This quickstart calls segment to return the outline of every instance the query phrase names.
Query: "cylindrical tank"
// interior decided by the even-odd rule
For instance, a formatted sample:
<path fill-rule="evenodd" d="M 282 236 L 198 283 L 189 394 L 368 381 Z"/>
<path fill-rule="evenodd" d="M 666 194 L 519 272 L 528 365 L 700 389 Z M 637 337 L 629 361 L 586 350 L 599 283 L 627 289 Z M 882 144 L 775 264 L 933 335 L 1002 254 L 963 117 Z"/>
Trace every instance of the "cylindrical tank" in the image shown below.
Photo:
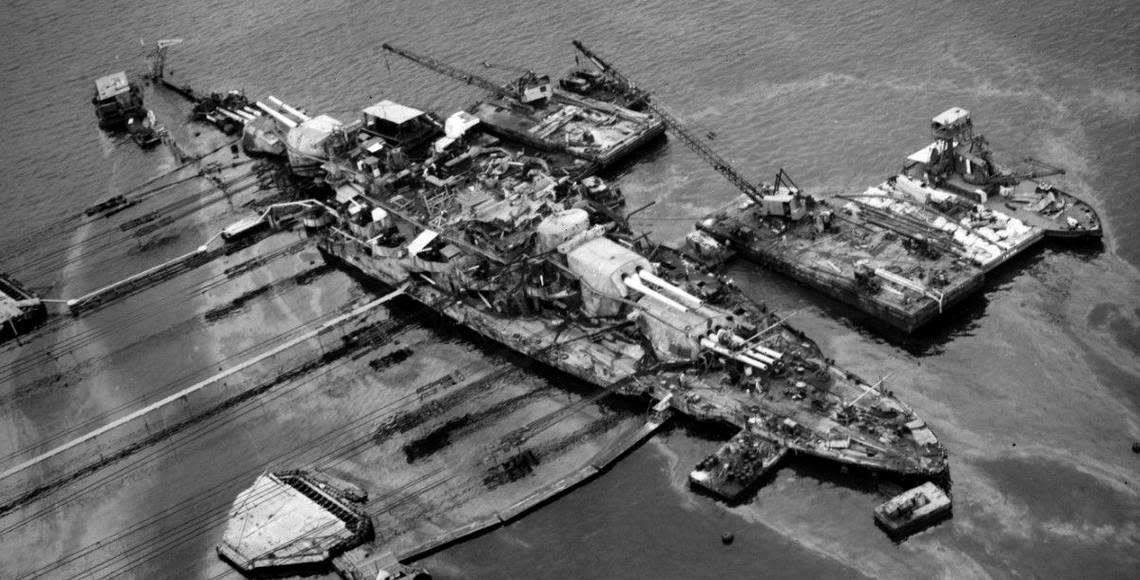
<path fill-rule="evenodd" d="M 544 219 L 536 228 L 538 249 L 543 252 L 552 251 L 560 244 L 577 234 L 586 231 L 589 225 L 588 214 L 584 209 L 574 208 L 553 214 Z"/>
<path fill-rule="evenodd" d="M 302 217 L 303 227 L 311 229 L 317 229 L 325 226 L 331 223 L 331 217 L 327 212 L 320 208 L 313 207 L 306 210 Z"/>

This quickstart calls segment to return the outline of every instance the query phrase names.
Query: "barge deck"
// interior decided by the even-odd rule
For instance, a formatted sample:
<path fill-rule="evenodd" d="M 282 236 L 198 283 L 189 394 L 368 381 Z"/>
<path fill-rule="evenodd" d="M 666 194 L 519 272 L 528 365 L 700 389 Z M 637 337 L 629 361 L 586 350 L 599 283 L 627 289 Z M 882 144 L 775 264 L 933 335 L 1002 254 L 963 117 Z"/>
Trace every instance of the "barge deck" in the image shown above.
<path fill-rule="evenodd" d="M 911 332 L 981 288 L 985 274 L 977 266 L 946 250 L 948 242 L 931 229 L 919 228 L 888 208 L 873 207 L 868 200 L 835 200 L 844 205 L 837 207 L 826 200 L 817 201 L 811 217 L 798 220 L 770 216 L 749 197 L 743 196 L 731 206 L 699 221 L 697 227 L 744 257 L 787 276 L 846 304 L 853 306 L 906 332 Z"/>

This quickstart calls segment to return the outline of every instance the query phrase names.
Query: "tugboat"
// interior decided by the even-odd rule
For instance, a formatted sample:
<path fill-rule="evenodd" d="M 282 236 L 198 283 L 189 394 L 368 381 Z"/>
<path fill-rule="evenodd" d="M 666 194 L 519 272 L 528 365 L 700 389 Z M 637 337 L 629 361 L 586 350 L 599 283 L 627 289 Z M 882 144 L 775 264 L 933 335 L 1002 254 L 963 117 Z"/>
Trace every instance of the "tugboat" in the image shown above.
<path fill-rule="evenodd" d="M 1061 169 L 1038 163 L 1017 168 L 1004 166 L 995 161 L 987 140 L 981 135 L 975 136 L 970 111 L 959 107 L 953 107 L 934 117 L 931 126 L 935 142 L 908 157 L 904 165 L 903 174 L 930 186 L 962 197 L 968 201 L 1004 213 L 1029 225 L 1044 230 L 1046 236 L 1056 238 L 1100 238 L 1103 234 L 1102 224 L 1094 209 L 1088 203 L 1044 180 L 1047 176 L 1065 173 Z"/>
<path fill-rule="evenodd" d="M 912 534 L 948 516 L 952 508 L 951 499 L 943 490 L 930 481 L 904 492 L 877 506 L 874 511 L 875 522 L 880 526 L 892 537 L 899 538 Z"/>
<path fill-rule="evenodd" d="M 732 424 L 781 447 L 837 461 L 905 475 L 936 475 L 948 469 L 945 450 L 922 420 L 884 389 L 875 387 L 827 360 L 816 344 L 722 278 L 697 265 L 677 249 L 650 243 L 588 197 L 591 189 L 573 181 L 559 166 L 529 157 L 475 125 L 453 141 L 445 152 L 390 175 L 360 171 L 355 154 L 326 162 L 327 182 L 336 187 L 336 200 L 329 202 L 332 224 L 321 232 L 317 247 L 328 262 L 348 267 L 387 285 L 401 286 L 410 298 L 492 340 L 612 393 L 653 398 L 695 418 Z"/>

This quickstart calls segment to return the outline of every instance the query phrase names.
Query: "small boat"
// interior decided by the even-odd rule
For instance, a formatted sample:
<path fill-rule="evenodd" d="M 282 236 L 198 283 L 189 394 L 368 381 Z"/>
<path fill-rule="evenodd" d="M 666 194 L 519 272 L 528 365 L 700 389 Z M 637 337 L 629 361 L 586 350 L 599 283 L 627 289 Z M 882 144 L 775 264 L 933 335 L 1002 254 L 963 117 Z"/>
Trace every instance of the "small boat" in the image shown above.
<path fill-rule="evenodd" d="M 127 123 L 127 131 L 130 136 L 140 147 L 145 149 L 153 147 L 161 142 L 156 119 L 152 111 L 146 110 L 144 116 L 137 118 L 130 118 Z"/>
<path fill-rule="evenodd" d="M 932 482 L 927 482 L 919 486 L 906 491 L 877 506 L 874 511 L 875 520 L 889 535 L 896 536 L 908 535 L 936 522 L 950 514 L 952 506 L 950 497 Z"/>

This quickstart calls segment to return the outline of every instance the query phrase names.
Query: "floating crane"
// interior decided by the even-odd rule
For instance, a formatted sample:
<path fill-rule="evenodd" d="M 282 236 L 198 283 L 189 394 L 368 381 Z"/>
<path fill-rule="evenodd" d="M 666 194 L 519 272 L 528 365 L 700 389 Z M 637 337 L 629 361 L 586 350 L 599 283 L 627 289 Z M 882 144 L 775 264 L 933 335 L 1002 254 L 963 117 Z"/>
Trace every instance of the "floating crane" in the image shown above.
<path fill-rule="evenodd" d="M 549 77 L 528 71 L 521 76 L 514 86 L 501 84 L 431 57 L 417 54 L 384 42 L 383 49 L 403 57 L 424 67 L 469 85 L 474 85 L 498 96 L 527 104 L 547 99 L 552 95 Z"/>
<path fill-rule="evenodd" d="M 693 134 L 676 117 L 659 106 L 652 103 L 646 97 L 645 107 L 662 119 L 668 130 L 683 141 L 689 149 L 698 154 L 701 158 L 757 204 L 762 210 L 762 215 L 776 215 L 796 220 L 806 215 L 805 203 L 799 189 L 782 168 L 777 173 L 773 186 L 757 186 L 745 178 L 726 160 L 722 157 L 705 142 Z M 630 92 L 630 98 L 639 95 L 649 97 L 645 91 L 636 87 L 629 79 L 578 41 L 574 39 L 573 45 L 601 70 Z"/>

